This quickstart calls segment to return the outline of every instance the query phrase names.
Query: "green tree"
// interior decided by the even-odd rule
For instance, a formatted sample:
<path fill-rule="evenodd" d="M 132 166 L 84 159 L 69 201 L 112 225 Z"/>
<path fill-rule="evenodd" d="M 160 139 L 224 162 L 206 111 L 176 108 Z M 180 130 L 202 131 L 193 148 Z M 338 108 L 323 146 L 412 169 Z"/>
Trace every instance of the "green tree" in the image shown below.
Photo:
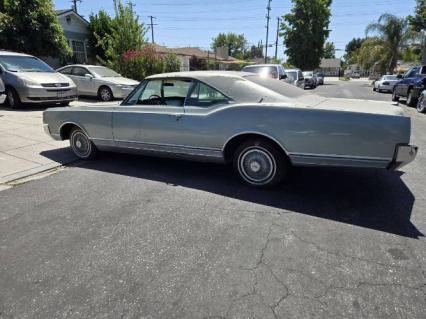
<path fill-rule="evenodd" d="M 226 34 L 224 33 L 219 33 L 216 37 L 212 39 L 211 47 L 215 50 L 219 47 L 228 47 L 229 53 L 230 56 L 242 59 L 243 55 L 246 50 L 247 44 L 247 40 L 243 34 L 236 34 L 231 32 Z"/>
<path fill-rule="evenodd" d="M 327 59 L 335 58 L 335 48 L 334 43 L 330 42 L 326 42 L 324 48 L 323 58 L 329 58 Z"/>
<path fill-rule="evenodd" d="M 88 41 L 94 55 L 101 61 L 106 61 L 107 58 L 104 46 L 101 40 L 108 36 L 112 32 L 113 20 L 104 10 L 100 10 L 96 15 L 92 13 L 89 17 L 89 24 L 88 28 L 89 32 L 89 36 Z"/>
<path fill-rule="evenodd" d="M 382 43 L 384 50 L 384 57 L 387 61 L 386 70 L 391 73 L 392 73 L 396 65 L 398 59 L 401 53 L 401 48 L 413 38 L 413 34 L 409 28 L 408 20 L 404 18 L 400 18 L 390 14 L 382 14 L 379 18 L 377 22 L 369 24 L 366 29 L 366 35 L 373 32 L 377 34 Z"/>
<path fill-rule="evenodd" d="M 318 67 L 323 54 L 325 41 L 328 37 L 330 30 L 328 30 L 331 12 L 330 10 L 331 0 L 292 0 L 293 6 L 290 13 L 283 16 L 284 23 L 281 24 L 281 36 L 283 36 L 286 48 L 285 52 L 288 57 L 288 62 L 293 65 L 304 70 L 314 69 Z"/>
<path fill-rule="evenodd" d="M 362 68 L 367 70 L 372 68 L 374 66 L 382 73 L 384 73 L 386 69 L 388 59 L 386 53 L 386 49 L 383 40 L 379 38 L 375 37 L 371 37 L 364 40 L 360 48 L 356 51 L 356 57 L 357 61 L 362 67 Z"/>
<path fill-rule="evenodd" d="M 147 29 L 143 24 L 139 22 L 139 18 L 136 14 L 133 7 L 134 6 L 132 2 L 128 2 L 127 4 L 123 4 L 121 0 L 114 0 L 114 6 L 115 16 L 112 21 L 112 25 L 110 34 L 105 34 L 104 39 L 98 38 L 99 43 L 104 48 L 106 57 L 108 61 L 108 65 L 119 72 L 122 67 L 123 59 L 122 55 L 129 50 L 140 50 L 147 41 L 145 36 Z"/>
<path fill-rule="evenodd" d="M 409 16 L 408 19 L 410 25 L 412 29 L 416 32 L 423 32 L 423 56 L 422 60 L 423 64 L 426 64 L 426 35 L 425 37 L 424 33 L 426 30 L 426 0 L 416 0 L 417 4 L 416 5 L 415 12 L 414 16 Z"/>
<path fill-rule="evenodd" d="M 10 50 L 23 52 L 39 56 L 57 56 L 64 57 L 72 54 L 70 49 L 61 26 L 54 11 L 52 1 L 48 0 L 0 0 L 0 48 Z"/>
<path fill-rule="evenodd" d="M 363 38 L 354 38 L 348 42 L 345 48 L 345 55 L 344 57 L 346 64 L 351 64 L 356 63 L 357 57 L 357 52 L 361 47 L 365 39 Z"/>
<path fill-rule="evenodd" d="M 244 53 L 244 59 L 250 59 L 259 58 L 263 58 L 264 56 L 263 51 L 263 45 L 260 43 L 257 44 L 259 45 L 252 45 L 248 51 L 247 49 Z"/>
<path fill-rule="evenodd" d="M 168 54 L 163 57 L 164 64 L 164 72 L 176 72 L 180 71 L 180 62 L 176 55 L 177 54 Z"/>

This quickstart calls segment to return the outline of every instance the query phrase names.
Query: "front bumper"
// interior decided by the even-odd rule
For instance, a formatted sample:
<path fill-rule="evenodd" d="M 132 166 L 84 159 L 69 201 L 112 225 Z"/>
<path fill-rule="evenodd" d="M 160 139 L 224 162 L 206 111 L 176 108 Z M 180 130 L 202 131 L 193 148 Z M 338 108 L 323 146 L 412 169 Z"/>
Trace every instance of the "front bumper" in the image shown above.
<path fill-rule="evenodd" d="M 17 88 L 20 98 L 23 103 L 53 103 L 68 102 L 76 100 L 78 95 L 76 86 L 74 86 L 59 88 L 50 88 L 34 86 L 24 86 L 26 87 Z"/>
<path fill-rule="evenodd" d="M 0 104 L 3 104 L 5 102 L 6 98 L 6 94 L 2 93 L 0 93 Z"/>
<path fill-rule="evenodd" d="M 396 170 L 408 164 L 414 160 L 417 154 L 418 148 L 417 146 L 404 144 L 401 144 L 396 146 L 395 153 L 392 162 L 389 164 L 388 169 L 391 170 Z"/>

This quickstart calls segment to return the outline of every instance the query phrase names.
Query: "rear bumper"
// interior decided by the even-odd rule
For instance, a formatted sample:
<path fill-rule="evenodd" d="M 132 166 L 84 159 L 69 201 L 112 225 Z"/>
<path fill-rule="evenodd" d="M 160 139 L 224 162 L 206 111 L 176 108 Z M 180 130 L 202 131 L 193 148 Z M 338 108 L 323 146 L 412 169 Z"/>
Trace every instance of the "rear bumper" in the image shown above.
<path fill-rule="evenodd" d="M 388 169 L 391 170 L 396 170 L 408 164 L 414 160 L 417 154 L 418 148 L 417 146 L 404 144 L 400 144 L 396 146 L 395 153 L 392 162 L 389 164 Z"/>

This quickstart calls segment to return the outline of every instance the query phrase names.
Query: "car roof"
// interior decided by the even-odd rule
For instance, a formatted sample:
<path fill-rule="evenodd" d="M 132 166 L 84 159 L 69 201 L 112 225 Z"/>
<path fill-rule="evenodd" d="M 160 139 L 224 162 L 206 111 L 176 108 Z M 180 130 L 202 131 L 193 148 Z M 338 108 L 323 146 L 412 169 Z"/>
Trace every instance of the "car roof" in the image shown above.
<path fill-rule="evenodd" d="M 251 65 L 248 65 L 243 68 L 257 67 L 261 67 L 274 66 L 282 66 L 279 64 L 255 64 Z"/>
<path fill-rule="evenodd" d="M 16 52 L 3 50 L 0 50 L 0 56 L 24 56 L 33 57 L 33 56 L 28 54 Z"/>
<path fill-rule="evenodd" d="M 257 74 L 248 72 L 232 71 L 188 71 L 186 72 L 178 72 L 158 74 L 147 77 L 146 79 L 166 79 L 181 78 L 198 80 L 214 88 L 238 102 L 244 103 L 251 102 L 258 103 L 258 101 L 267 97 L 271 100 L 278 101 L 288 100 L 288 96 L 304 94 L 304 91 L 291 85 L 275 79 L 263 78 Z M 281 93 L 276 93 L 278 88 Z"/>
<path fill-rule="evenodd" d="M 100 65 L 96 65 L 80 64 L 69 64 L 71 65 L 66 65 L 59 68 L 60 69 L 68 67 L 104 67 Z"/>
<path fill-rule="evenodd" d="M 300 69 L 285 69 L 286 72 L 295 72 L 302 71 Z"/>

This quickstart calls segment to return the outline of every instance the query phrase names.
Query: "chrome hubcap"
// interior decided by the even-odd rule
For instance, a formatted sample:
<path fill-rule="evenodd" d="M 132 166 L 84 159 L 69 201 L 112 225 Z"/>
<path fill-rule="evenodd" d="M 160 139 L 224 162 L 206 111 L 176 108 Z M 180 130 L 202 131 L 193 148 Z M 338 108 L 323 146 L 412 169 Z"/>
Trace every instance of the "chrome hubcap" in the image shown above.
<path fill-rule="evenodd" d="M 102 100 L 109 100 L 111 96 L 110 97 L 110 93 L 107 89 L 103 89 L 101 92 L 101 96 Z"/>
<path fill-rule="evenodd" d="M 82 157 L 85 157 L 89 155 L 91 150 L 91 146 L 90 142 L 84 134 L 80 132 L 77 132 L 73 134 L 72 139 L 72 145 L 71 143 L 74 152 L 78 155 Z"/>
<path fill-rule="evenodd" d="M 276 171 L 276 164 L 274 159 L 272 155 L 267 150 L 260 147 L 254 147 L 248 149 L 244 152 L 240 154 L 238 164 L 238 168 L 243 178 L 250 183 L 255 184 L 264 184 L 271 180 L 274 176 Z"/>

